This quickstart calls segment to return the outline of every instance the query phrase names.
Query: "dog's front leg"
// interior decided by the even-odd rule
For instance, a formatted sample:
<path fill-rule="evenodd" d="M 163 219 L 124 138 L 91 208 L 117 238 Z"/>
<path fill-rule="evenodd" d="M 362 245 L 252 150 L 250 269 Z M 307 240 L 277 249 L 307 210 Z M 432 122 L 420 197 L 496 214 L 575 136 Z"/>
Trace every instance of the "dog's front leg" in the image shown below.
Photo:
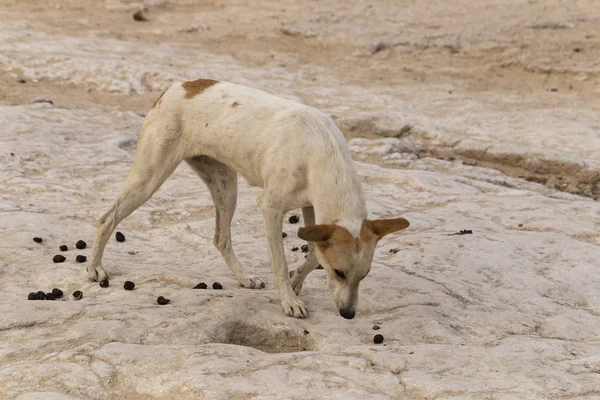
<path fill-rule="evenodd" d="M 259 205 L 262 211 L 264 219 L 266 233 L 269 245 L 274 282 L 278 289 L 284 312 L 286 315 L 298 318 L 305 318 L 307 314 L 303 301 L 299 300 L 290 283 L 288 270 L 285 257 L 281 232 L 284 213 L 280 210 L 275 208 L 271 208 L 271 203 L 262 196 L 259 200 Z"/>
<path fill-rule="evenodd" d="M 295 293 L 299 295 L 302 289 L 304 280 L 309 273 L 316 269 L 319 264 L 315 254 L 314 243 L 308 243 L 309 249 L 306 259 L 306 261 L 295 270 L 290 271 L 289 275 L 292 287 Z M 307 227 L 315 225 L 315 215 L 313 206 L 302 207 L 302 209 L 305 227 Z"/>

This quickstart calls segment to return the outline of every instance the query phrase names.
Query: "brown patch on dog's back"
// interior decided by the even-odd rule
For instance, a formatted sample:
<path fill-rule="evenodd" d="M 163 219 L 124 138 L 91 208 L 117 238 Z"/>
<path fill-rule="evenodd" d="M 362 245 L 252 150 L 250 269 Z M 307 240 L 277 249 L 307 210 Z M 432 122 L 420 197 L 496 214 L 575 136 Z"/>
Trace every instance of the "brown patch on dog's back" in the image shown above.
<path fill-rule="evenodd" d="M 152 105 L 151 109 L 155 108 L 159 103 L 161 99 L 168 89 L 169 88 L 165 89 L 155 101 Z"/>
<path fill-rule="evenodd" d="M 197 79 L 199 80 L 189 81 L 182 83 L 182 87 L 186 90 L 185 99 L 190 99 L 203 92 L 203 91 L 219 82 L 215 80 L 209 79 Z"/>

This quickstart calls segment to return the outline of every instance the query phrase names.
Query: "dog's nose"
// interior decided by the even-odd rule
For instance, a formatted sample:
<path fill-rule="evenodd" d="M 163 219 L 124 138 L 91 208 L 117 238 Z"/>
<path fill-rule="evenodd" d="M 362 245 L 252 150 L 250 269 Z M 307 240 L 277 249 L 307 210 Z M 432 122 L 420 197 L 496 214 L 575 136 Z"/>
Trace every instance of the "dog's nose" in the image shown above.
<path fill-rule="evenodd" d="M 353 309 L 342 309 L 342 307 L 339 311 L 340 315 L 346 319 L 353 319 L 355 315 L 355 310 Z"/>

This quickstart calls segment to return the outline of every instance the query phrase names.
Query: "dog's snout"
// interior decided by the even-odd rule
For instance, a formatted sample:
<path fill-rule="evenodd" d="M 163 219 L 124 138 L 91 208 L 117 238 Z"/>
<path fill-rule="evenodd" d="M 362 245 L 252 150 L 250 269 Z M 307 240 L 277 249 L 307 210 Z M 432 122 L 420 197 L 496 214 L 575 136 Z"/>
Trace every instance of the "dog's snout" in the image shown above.
<path fill-rule="evenodd" d="M 353 319 L 355 316 L 355 310 L 353 309 L 346 309 L 340 308 L 339 312 L 342 317 L 346 319 Z"/>

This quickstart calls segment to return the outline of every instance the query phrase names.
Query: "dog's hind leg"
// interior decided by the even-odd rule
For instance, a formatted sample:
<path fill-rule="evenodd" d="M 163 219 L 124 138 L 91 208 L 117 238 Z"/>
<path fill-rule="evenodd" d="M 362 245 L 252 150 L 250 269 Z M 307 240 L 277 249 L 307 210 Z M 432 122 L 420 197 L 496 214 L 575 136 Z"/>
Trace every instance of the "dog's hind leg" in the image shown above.
<path fill-rule="evenodd" d="M 96 235 L 94 242 L 91 258 L 87 265 L 88 278 L 92 281 L 108 279 L 108 275 L 101 265 L 101 260 L 106 243 L 117 225 L 125 218 L 147 201 L 162 184 L 173 172 L 181 160 L 177 156 L 177 151 L 171 147 L 175 142 L 172 136 L 157 131 L 150 125 L 145 128 L 138 141 L 133 164 L 125 183 L 120 192 L 116 201 L 105 215 L 101 217 L 97 224 Z"/>
<path fill-rule="evenodd" d="M 308 274 L 318 267 L 319 264 L 314 251 L 314 243 L 308 242 L 309 250 L 307 257 L 303 264 L 296 269 L 297 270 L 290 271 L 291 285 L 297 295 L 301 292 L 304 280 Z M 314 209 L 311 205 L 307 207 L 303 207 L 302 210 L 305 226 L 306 227 L 315 225 L 315 220 Z"/>
<path fill-rule="evenodd" d="M 237 280 L 241 286 L 248 288 L 262 288 L 266 285 L 260 278 L 253 276 L 248 276 L 240 264 L 233 250 L 231 238 L 231 223 L 236 207 L 238 186 L 237 177 L 237 172 L 233 170 L 226 165 L 212 158 L 205 156 L 196 156 L 185 160 L 206 184 L 210 191 L 215 206 L 216 216 L 216 225 L 214 239 L 214 244 L 221 254 Z"/>

